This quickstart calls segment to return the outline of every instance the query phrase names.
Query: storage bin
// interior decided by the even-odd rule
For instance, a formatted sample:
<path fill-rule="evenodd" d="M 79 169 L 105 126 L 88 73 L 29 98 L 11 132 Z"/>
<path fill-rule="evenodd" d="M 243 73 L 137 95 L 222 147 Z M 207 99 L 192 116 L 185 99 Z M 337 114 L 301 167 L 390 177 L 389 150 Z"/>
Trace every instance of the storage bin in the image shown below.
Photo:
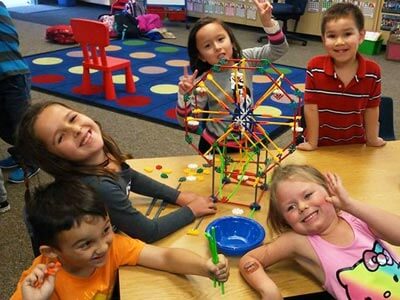
<path fill-rule="evenodd" d="M 398 35 L 394 35 L 392 34 L 389 38 L 386 47 L 386 59 L 389 60 L 400 61 L 400 34 Z"/>
<path fill-rule="evenodd" d="M 185 21 L 186 19 L 186 14 L 184 10 L 170 10 L 172 11 L 168 11 L 168 19 L 171 21 Z"/>
<path fill-rule="evenodd" d="M 358 49 L 359 52 L 363 54 L 370 55 L 375 55 L 380 53 L 383 41 L 383 39 L 379 39 L 376 41 L 364 40 L 360 45 Z"/>
<path fill-rule="evenodd" d="M 75 6 L 76 4 L 76 0 L 58 0 L 58 5 L 63 6 Z"/>
<path fill-rule="evenodd" d="M 152 6 L 147 6 L 146 11 L 147 14 L 156 14 L 160 16 L 161 20 L 165 19 L 167 16 L 166 9 L 164 7 Z"/>

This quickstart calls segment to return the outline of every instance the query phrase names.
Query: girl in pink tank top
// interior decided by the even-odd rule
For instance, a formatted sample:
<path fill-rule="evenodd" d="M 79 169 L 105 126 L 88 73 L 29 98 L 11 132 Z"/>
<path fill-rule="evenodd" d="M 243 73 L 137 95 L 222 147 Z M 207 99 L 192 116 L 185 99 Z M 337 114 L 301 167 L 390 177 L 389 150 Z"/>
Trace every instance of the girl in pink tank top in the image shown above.
<path fill-rule="evenodd" d="M 324 175 L 310 165 L 289 165 L 277 167 L 273 174 L 270 189 L 270 204 L 268 218 L 269 225 L 278 236 L 269 243 L 251 251 L 241 258 L 239 265 L 241 274 L 250 285 L 259 292 L 263 299 L 282 299 L 282 295 L 276 285 L 269 277 L 264 269 L 284 259 L 293 259 L 315 276 L 327 292 L 337 299 L 400 299 L 400 270 L 399 261 L 385 241 L 397 246 L 400 246 L 400 216 L 394 214 L 368 204 L 357 201 L 349 196 L 340 179 L 336 174 L 330 173 Z"/>

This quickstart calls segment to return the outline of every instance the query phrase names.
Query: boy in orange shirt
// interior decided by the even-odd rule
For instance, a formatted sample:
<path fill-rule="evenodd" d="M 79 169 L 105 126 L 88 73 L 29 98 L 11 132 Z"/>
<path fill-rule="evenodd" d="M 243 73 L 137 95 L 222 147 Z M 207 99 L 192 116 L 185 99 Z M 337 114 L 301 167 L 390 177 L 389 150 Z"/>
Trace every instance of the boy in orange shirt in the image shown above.
<path fill-rule="evenodd" d="M 139 265 L 151 268 L 179 274 L 190 274 L 216 278 L 219 282 L 227 281 L 229 274 L 228 262 L 223 255 L 219 255 L 219 263 L 215 266 L 210 259 L 206 259 L 188 250 L 173 248 L 163 248 L 146 244 L 139 240 L 120 234 L 114 233 L 103 201 L 99 199 L 91 188 L 80 183 L 66 182 L 54 182 L 45 187 L 38 188 L 33 196 L 26 199 L 26 209 L 29 221 L 39 239 L 41 255 L 35 259 L 31 267 L 23 273 L 18 284 L 17 289 L 11 299 L 37 300 L 58 299 L 97 299 L 97 297 L 111 298 L 118 268 L 124 265 Z"/>

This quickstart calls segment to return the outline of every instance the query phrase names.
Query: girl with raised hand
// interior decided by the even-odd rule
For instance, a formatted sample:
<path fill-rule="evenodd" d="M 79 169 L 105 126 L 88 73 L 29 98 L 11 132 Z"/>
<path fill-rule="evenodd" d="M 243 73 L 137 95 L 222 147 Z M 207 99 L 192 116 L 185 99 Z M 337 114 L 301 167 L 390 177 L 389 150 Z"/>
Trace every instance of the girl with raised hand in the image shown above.
<path fill-rule="evenodd" d="M 311 273 L 335 299 L 400 299 L 399 275 L 399 260 L 387 243 L 400 246 L 400 216 L 351 198 L 344 187 L 339 176 L 332 173 L 324 175 L 309 165 L 289 165 L 279 167 L 274 171 L 270 187 L 270 205 L 268 215 L 268 221 L 273 231 L 279 235 L 270 242 L 249 252 L 241 259 L 239 265 L 241 274 L 252 287 L 259 292 L 263 299 L 282 299 L 282 295 L 276 285 L 269 277 L 264 269 L 284 259 L 293 259 L 301 266 Z"/>
<path fill-rule="evenodd" d="M 221 111 L 222 107 L 217 100 L 205 93 L 198 95 L 196 103 L 193 98 L 186 102 L 185 96 L 212 66 L 223 60 L 246 58 L 247 59 L 267 59 L 272 62 L 283 56 L 288 50 L 288 43 L 277 21 L 272 18 L 272 6 L 269 1 L 253 0 L 257 8 L 264 29 L 268 36 L 268 43 L 260 47 L 249 48 L 242 50 L 231 28 L 220 19 L 205 17 L 196 22 L 189 33 L 188 44 L 188 51 L 191 69 L 194 74 L 188 74 L 185 68 L 183 78 L 180 80 L 176 110 L 178 122 L 184 127 L 186 117 L 192 116 L 196 104 L 198 109 L 207 109 L 211 111 Z M 251 107 L 253 101 L 251 97 L 253 89 L 252 84 L 252 77 L 254 70 L 239 71 L 235 73 L 230 68 L 214 73 L 214 79 L 231 98 L 235 99 L 235 103 L 228 101 L 223 93 L 210 83 L 205 82 L 206 86 L 232 111 L 240 109 L 243 115 L 249 114 L 245 110 Z M 205 128 L 202 132 L 198 148 L 201 153 L 205 153 L 218 138 L 224 134 L 228 124 L 224 122 L 205 122 Z M 210 113 L 209 118 L 220 117 Z M 197 130 L 197 126 L 191 126 L 191 130 Z M 232 60 L 227 63 L 233 65 Z"/>

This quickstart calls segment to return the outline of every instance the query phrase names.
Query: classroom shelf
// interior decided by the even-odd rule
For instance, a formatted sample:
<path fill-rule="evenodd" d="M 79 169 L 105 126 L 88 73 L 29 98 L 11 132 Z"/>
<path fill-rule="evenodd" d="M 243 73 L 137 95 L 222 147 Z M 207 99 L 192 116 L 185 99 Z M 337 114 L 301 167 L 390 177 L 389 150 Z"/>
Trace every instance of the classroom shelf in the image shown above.
<path fill-rule="evenodd" d="M 199 18 L 205 16 L 209 16 L 221 18 L 225 22 L 261 27 L 261 22 L 256 12 L 256 8 L 252 0 L 221 0 L 217 1 L 207 0 L 187 0 L 187 12 L 188 16 Z M 340 0 L 309 0 L 305 13 L 301 18 L 297 28 L 297 32 L 310 35 L 320 36 L 320 24 L 324 11 L 336 2 L 343 2 Z M 362 10 L 365 18 L 365 28 L 369 31 L 377 31 L 380 20 L 381 10 L 384 0 L 365 0 L 363 1 L 353 1 L 358 4 Z M 292 30 L 294 26 L 294 22 L 288 21 L 288 31 Z"/>

